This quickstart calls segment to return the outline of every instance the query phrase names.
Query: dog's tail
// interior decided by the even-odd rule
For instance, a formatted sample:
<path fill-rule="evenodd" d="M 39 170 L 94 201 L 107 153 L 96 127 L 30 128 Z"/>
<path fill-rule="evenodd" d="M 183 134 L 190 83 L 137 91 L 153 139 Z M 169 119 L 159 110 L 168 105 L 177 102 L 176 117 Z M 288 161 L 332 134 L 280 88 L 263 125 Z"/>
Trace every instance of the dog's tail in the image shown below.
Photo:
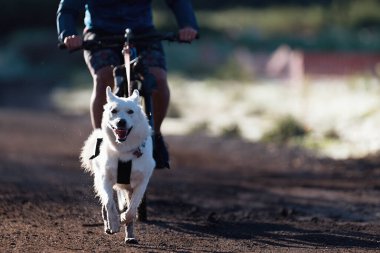
<path fill-rule="evenodd" d="M 102 133 L 100 129 L 97 129 L 93 131 L 93 132 L 88 138 L 85 142 L 83 148 L 82 146 L 82 151 L 80 157 L 81 164 L 82 168 L 84 168 L 86 172 L 93 174 L 93 170 L 91 164 L 91 158 L 94 154 L 96 148 L 97 140 L 97 139 L 102 137 Z"/>

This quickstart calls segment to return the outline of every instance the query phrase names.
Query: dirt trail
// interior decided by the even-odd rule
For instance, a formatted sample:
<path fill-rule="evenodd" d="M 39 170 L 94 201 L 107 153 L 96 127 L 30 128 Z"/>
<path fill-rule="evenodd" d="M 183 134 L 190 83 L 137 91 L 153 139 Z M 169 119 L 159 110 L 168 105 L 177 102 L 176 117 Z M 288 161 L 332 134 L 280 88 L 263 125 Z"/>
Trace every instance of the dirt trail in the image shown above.
<path fill-rule="evenodd" d="M 136 229 L 140 244 L 133 246 L 123 246 L 123 232 L 110 237 L 103 233 L 99 204 L 93 193 L 91 177 L 80 170 L 78 156 L 82 144 L 91 130 L 87 116 L 63 116 L 48 112 L 9 110 L 1 109 L 0 114 L 0 232 L 0 252 L 241 252 L 364 252 L 380 250 L 380 161 L 376 158 L 359 160 L 337 161 L 326 159 L 318 159 L 303 150 L 272 145 L 249 143 L 235 139 L 222 139 L 199 136 L 168 136 L 167 140 L 170 146 L 174 168 L 169 171 L 156 171 L 149 187 L 149 222 L 138 223 Z"/>

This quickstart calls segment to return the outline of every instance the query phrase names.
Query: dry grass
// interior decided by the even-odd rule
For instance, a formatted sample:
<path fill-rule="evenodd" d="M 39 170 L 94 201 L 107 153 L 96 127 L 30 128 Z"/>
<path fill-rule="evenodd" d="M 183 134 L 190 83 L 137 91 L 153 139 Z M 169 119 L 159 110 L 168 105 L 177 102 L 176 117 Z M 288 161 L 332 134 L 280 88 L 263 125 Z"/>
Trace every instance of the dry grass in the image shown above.
<path fill-rule="evenodd" d="M 176 109 L 176 117 L 168 117 L 164 123 L 163 130 L 166 134 L 185 134 L 202 132 L 216 136 L 238 136 L 253 141 L 259 141 L 279 124 L 283 118 L 290 117 L 303 126 L 308 134 L 294 138 L 289 137 L 291 143 L 308 147 L 317 151 L 321 154 L 337 158 L 360 157 L 380 150 L 380 133 L 378 129 L 380 125 L 380 84 L 379 79 L 352 78 L 338 79 L 309 79 L 307 85 L 296 87 L 290 86 L 279 80 L 259 81 L 254 84 L 219 80 L 194 81 L 171 76 L 172 96 L 172 101 Z M 75 92 L 60 90 L 58 95 L 53 96 L 58 107 L 74 112 L 87 112 L 88 106 L 89 89 Z M 65 104 L 64 101 L 78 101 L 77 105 Z"/>

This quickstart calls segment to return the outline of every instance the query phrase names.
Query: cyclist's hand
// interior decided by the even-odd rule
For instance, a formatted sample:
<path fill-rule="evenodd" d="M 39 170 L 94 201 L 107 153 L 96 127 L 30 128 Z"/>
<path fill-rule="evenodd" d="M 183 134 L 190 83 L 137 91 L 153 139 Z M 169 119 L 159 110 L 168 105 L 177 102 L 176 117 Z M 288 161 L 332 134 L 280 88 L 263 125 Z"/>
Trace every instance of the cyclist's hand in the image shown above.
<path fill-rule="evenodd" d="M 182 41 L 186 41 L 190 42 L 194 40 L 196 38 L 198 31 L 191 27 L 184 27 L 179 30 L 179 39 Z"/>
<path fill-rule="evenodd" d="M 64 38 L 64 41 L 63 41 L 66 46 L 68 50 L 73 50 L 78 48 L 82 46 L 83 40 L 81 36 L 76 35 L 72 35 Z"/>

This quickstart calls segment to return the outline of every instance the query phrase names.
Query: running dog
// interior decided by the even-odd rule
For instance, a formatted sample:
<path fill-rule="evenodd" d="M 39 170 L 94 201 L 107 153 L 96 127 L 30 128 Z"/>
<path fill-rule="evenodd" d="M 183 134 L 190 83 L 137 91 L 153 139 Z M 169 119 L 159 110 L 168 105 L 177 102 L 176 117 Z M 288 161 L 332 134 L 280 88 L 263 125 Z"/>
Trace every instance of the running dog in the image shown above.
<path fill-rule="evenodd" d="M 151 130 L 146 116 L 139 104 L 139 93 L 136 89 L 131 96 L 127 98 L 118 97 L 113 94 L 111 88 L 107 87 L 106 93 L 107 99 L 102 119 L 102 128 L 94 130 L 85 143 L 80 156 L 83 168 L 94 176 L 94 185 L 95 191 L 101 202 L 102 206 L 102 215 L 104 222 L 104 231 L 108 234 L 113 234 L 119 232 L 121 224 L 125 224 L 125 243 L 138 243 L 135 238 L 133 225 L 136 215 L 138 207 L 143 197 L 150 178 L 155 167 L 155 163 L 152 151 L 153 147 L 151 135 Z M 121 163 L 130 163 L 130 174 L 128 173 L 128 182 L 124 182 L 120 183 L 118 179 L 118 170 Z M 117 192 L 118 206 L 114 200 L 113 190 Z"/>

